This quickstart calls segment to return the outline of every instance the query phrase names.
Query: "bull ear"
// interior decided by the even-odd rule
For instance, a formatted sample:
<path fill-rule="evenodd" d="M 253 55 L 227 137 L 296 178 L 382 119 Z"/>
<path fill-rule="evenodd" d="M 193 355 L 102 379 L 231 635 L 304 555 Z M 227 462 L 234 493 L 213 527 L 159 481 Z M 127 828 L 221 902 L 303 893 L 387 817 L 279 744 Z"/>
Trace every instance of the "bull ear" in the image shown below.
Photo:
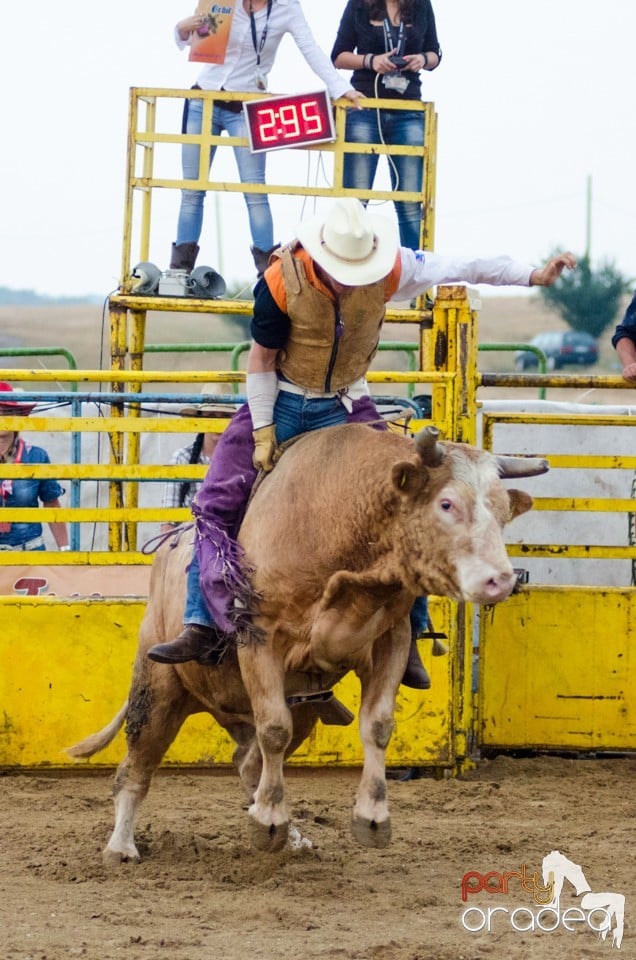
<path fill-rule="evenodd" d="M 547 460 L 540 458 L 533 457 L 513 456 L 495 455 L 496 462 L 499 474 L 502 479 L 508 479 L 516 477 L 525 477 L 536 476 L 548 472 L 549 468 L 549 464 Z"/>
<path fill-rule="evenodd" d="M 423 464 L 427 466 L 439 466 L 445 455 L 445 451 L 443 445 L 438 442 L 440 432 L 436 427 L 428 426 L 417 433 L 414 437 L 414 444 Z"/>
<path fill-rule="evenodd" d="M 407 495 L 412 495 L 421 491 L 426 485 L 428 478 L 426 471 L 424 471 L 417 465 L 409 461 L 401 461 L 393 465 L 392 472 L 392 483 L 399 493 Z"/>
<path fill-rule="evenodd" d="M 509 522 L 521 515 L 527 512 L 532 508 L 533 500 L 531 496 L 524 491 L 516 489 L 511 489 L 507 491 L 509 499 L 509 514 L 507 520 Z"/>

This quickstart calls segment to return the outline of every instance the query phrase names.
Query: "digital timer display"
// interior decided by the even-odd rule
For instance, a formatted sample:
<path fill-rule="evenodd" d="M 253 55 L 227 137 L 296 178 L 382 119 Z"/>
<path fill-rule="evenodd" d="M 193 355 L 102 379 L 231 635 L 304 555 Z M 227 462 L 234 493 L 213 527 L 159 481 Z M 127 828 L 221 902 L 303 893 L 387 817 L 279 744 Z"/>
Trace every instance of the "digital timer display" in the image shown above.
<path fill-rule="evenodd" d="M 251 153 L 256 153 L 335 140 L 332 106 L 325 90 L 317 93 L 297 94 L 244 102 L 243 107 L 246 120 Z"/>

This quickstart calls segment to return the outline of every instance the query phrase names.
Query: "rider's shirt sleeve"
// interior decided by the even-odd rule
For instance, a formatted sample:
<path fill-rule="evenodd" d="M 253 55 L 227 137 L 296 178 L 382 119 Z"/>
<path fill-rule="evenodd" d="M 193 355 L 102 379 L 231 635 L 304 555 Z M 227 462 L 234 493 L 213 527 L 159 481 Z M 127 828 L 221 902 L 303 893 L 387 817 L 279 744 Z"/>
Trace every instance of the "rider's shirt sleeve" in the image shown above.
<path fill-rule="evenodd" d="M 447 283 L 467 283 L 497 285 L 529 286 L 533 267 L 527 264 L 515 261 L 507 256 L 499 256 L 491 258 L 471 258 L 443 256 L 428 252 L 411 250 L 405 247 L 401 248 L 402 272 L 399 287 L 391 299 L 406 300 L 418 295 L 435 285 Z"/>
<path fill-rule="evenodd" d="M 267 283 L 263 279 L 256 288 L 253 316 L 251 322 L 251 335 L 254 341 L 263 347 L 270 349 L 281 349 L 286 343 L 289 337 L 290 321 L 288 314 L 278 306 Z"/>

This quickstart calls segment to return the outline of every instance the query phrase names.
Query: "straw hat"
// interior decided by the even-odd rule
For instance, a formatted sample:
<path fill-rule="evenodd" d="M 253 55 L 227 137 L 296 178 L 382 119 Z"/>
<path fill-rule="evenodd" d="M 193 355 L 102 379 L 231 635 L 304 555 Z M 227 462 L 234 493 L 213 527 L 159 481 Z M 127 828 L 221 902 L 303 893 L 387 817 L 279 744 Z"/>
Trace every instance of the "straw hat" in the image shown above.
<path fill-rule="evenodd" d="M 195 417 L 230 418 L 239 406 L 235 403 L 222 404 L 204 403 L 196 405 L 186 405 L 179 410 L 179 415 L 186 417 Z M 222 393 L 231 386 L 229 384 L 204 384 L 200 391 L 202 395 L 217 394 Z"/>
<path fill-rule="evenodd" d="M 386 218 L 372 214 L 356 198 L 341 198 L 334 201 L 327 213 L 304 220 L 297 228 L 296 237 L 315 262 L 336 281 L 348 286 L 360 286 L 376 282 L 389 274 L 393 267 L 399 248 L 398 230 L 395 224 Z"/>
<path fill-rule="evenodd" d="M 202 404 L 197 406 L 193 405 L 182 407 L 179 411 L 179 416 L 190 417 L 230 418 L 236 409 L 236 404 Z"/>
<path fill-rule="evenodd" d="M 9 399 L 16 396 L 17 392 L 9 383 L 0 381 L 0 414 L 9 415 L 13 415 L 28 416 L 38 403 L 34 403 L 21 402 L 15 399 Z"/>

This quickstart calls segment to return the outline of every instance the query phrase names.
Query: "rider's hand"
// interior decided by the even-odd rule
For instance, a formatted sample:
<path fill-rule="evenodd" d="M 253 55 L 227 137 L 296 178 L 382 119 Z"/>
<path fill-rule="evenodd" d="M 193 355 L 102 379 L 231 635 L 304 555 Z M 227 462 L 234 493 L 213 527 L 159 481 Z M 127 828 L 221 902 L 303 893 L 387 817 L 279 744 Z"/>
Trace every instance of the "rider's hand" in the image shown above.
<path fill-rule="evenodd" d="M 530 286 L 552 286 L 561 275 L 564 269 L 574 269 L 576 266 L 576 259 L 572 253 L 566 252 L 552 257 L 548 260 L 544 267 L 533 269 L 530 279 Z"/>
<path fill-rule="evenodd" d="M 277 446 L 276 439 L 275 424 L 270 424 L 253 431 L 254 448 L 253 461 L 254 468 L 268 472 L 272 470 L 274 465 L 274 456 Z"/>

